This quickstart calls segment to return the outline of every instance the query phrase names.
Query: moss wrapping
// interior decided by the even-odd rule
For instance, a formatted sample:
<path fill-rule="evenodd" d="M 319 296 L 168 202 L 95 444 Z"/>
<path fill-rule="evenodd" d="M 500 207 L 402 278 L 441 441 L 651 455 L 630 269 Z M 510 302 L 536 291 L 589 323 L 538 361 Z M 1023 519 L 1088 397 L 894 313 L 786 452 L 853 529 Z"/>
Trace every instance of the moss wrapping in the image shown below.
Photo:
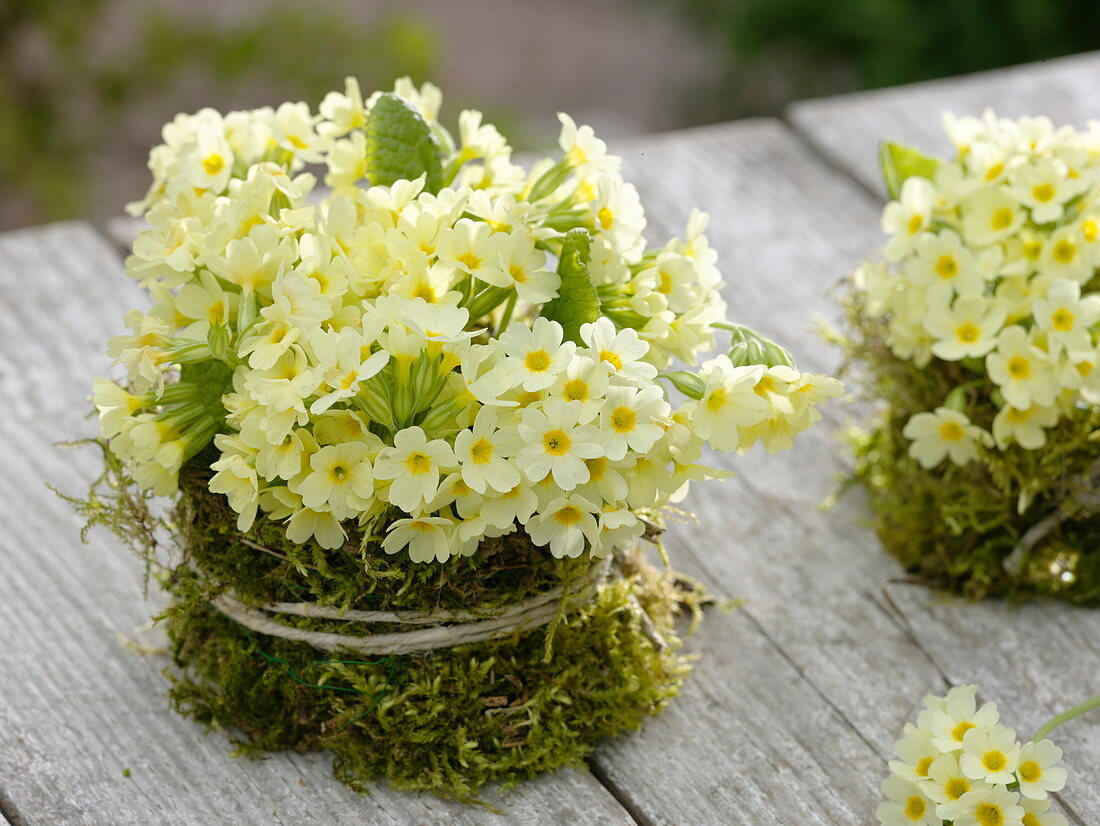
<path fill-rule="evenodd" d="M 982 447 L 979 460 L 960 467 L 948 461 L 928 471 L 908 455 L 909 441 L 901 433 L 910 416 L 942 404 L 951 390 L 968 383 L 965 412 L 973 423 L 989 430 L 997 410 L 990 400 L 994 388 L 988 377 L 959 363 L 934 359 L 924 369 L 895 356 L 886 344 L 885 320 L 867 316 L 860 294 L 854 290 L 842 298 L 848 322 L 846 333 L 830 336 L 846 351 L 850 364 L 862 372 L 863 396 L 877 408 L 866 429 L 849 434 L 856 458 L 855 479 L 868 490 L 876 530 L 884 545 L 919 581 L 973 598 L 1051 596 L 1085 606 L 1100 606 L 1100 515 L 1075 501 L 1089 492 L 1100 456 L 1100 410 L 1079 407 L 1047 433 L 1047 444 L 1039 449 Z M 1004 563 L 1030 528 L 1049 518 L 1062 507 L 1067 516 L 1049 529 L 1011 572 Z"/>
<path fill-rule="evenodd" d="M 163 522 L 181 546 L 183 562 L 164 569 L 156 559 L 154 521 L 147 501 L 109 460 L 107 476 L 87 500 L 72 500 L 91 522 L 111 526 L 140 552 L 173 600 L 163 614 L 176 666 L 169 669 L 171 703 L 178 711 L 228 734 L 240 753 L 258 757 L 273 749 L 328 750 L 334 755 L 334 776 L 358 791 L 383 778 L 396 788 L 472 798 L 486 782 L 515 783 L 544 771 L 582 762 L 599 740 L 636 727 L 677 694 L 690 667 L 677 636 L 677 615 L 687 608 L 698 616 L 700 591 L 670 571 L 654 568 L 637 551 L 623 559 L 621 571 L 586 605 L 565 605 L 552 625 L 493 641 L 413 655 L 374 658 L 326 653 L 303 644 L 251 632 L 207 605 L 209 598 L 230 588 L 245 602 L 299 601 L 381 610 L 484 607 L 487 615 L 524 597 L 586 575 L 588 560 L 555 560 L 520 535 L 484 544 L 477 555 L 421 565 L 384 554 L 370 536 L 354 535 L 340 552 L 288 542 L 280 525 L 261 518 L 247 535 L 238 534 L 224 498 L 206 490 L 207 472 L 199 460 L 185 468 L 174 513 Z M 312 629 L 357 633 L 338 621 L 281 615 L 279 620 Z M 653 643 L 654 630 L 668 643 L 662 648 Z"/>

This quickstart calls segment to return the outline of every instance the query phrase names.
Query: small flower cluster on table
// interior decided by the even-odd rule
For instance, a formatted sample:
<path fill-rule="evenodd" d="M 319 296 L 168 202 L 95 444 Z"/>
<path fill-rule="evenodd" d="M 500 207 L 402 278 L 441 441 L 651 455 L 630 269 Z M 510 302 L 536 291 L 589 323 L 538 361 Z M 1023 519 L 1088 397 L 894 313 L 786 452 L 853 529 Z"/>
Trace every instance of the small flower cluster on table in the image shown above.
<path fill-rule="evenodd" d="M 723 475 L 701 463 L 705 444 L 721 451 L 788 447 L 794 435 L 820 417 L 815 405 L 841 391 L 834 379 L 800 373 L 779 346 L 723 319 L 722 281 L 705 235 L 706 215 L 692 213 L 685 236 L 651 248 L 642 235 L 646 222 L 637 191 L 619 175 L 620 162 L 590 130 L 561 115 L 561 159 L 539 159 L 529 171 L 514 163 L 506 139 L 475 110 L 461 113 L 457 140 L 439 124 L 440 90 L 399 80 L 395 92 L 364 97 L 351 79 L 343 93 L 329 93 L 316 115 L 300 103 L 222 116 L 211 110 L 176 117 L 151 155 L 152 189 L 133 210 L 152 225 L 136 239 L 127 271 L 153 294 L 154 308 L 127 317 L 132 333 L 112 339 L 108 352 L 129 372 L 126 381 L 96 380 L 94 395 L 105 438 L 139 484 L 160 496 L 174 493 L 182 465 L 203 453 L 214 473 L 209 490 L 225 495 L 246 532 L 260 513 L 285 524 L 290 541 L 341 548 L 351 519 L 390 552 L 426 562 L 475 552 L 481 540 L 521 530 L 556 557 L 603 556 L 633 543 L 645 528 L 640 515 L 682 498 L 691 480 Z M 723 330 L 733 333 L 735 349 L 697 364 Z M 311 198 L 318 164 L 327 165 L 328 198 Z M 664 372 L 675 359 L 693 369 Z"/>
<path fill-rule="evenodd" d="M 1063 789 L 1068 772 L 1058 765 L 1063 751 L 1049 739 L 1020 743 L 1014 731 L 999 723 L 998 707 L 990 701 L 978 707 L 974 684 L 952 688 L 945 697 L 926 697 L 916 725 L 907 722 L 902 737 L 894 746 L 898 758 L 888 763 L 892 773 L 881 785 L 886 799 L 876 811 L 880 825 L 889 826 L 1067 826 L 1067 818 L 1050 810 L 1049 794 Z"/>
<path fill-rule="evenodd" d="M 944 161 L 911 154 L 904 163 L 911 171 L 883 213 L 882 226 L 891 236 L 884 253 L 888 263 L 867 263 L 857 273 L 857 284 L 866 297 L 868 314 L 888 318 L 887 344 L 896 356 L 921 368 L 933 361 L 962 368 L 965 379 L 934 409 L 913 415 L 904 430 L 913 457 L 928 469 L 948 459 L 960 466 L 978 458 L 982 449 L 1003 449 L 1013 444 L 1030 451 L 1046 445 L 1046 432 L 1080 405 L 1100 405 L 1100 377 L 1097 326 L 1100 321 L 1100 292 L 1094 275 L 1100 262 L 1100 122 L 1092 122 L 1086 131 L 1054 127 L 1047 118 L 998 119 L 988 112 L 982 119 L 945 117 L 945 128 L 958 154 Z M 972 423 L 967 396 L 971 406 L 992 407 L 992 422 Z"/>

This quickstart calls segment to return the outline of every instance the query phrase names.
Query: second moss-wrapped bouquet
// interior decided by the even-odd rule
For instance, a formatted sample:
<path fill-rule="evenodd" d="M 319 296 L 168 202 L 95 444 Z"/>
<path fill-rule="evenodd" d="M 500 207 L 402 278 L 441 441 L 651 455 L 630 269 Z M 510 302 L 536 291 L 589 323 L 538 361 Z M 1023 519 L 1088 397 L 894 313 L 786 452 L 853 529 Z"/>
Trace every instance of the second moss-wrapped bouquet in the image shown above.
<path fill-rule="evenodd" d="M 866 370 L 869 397 L 884 403 L 881 420 L 857 441 L 860 478 L 867 484 L 883 544 L 920 578 L 968 594 L 1051 595 L 1084 605 L 1100 605 L 1100 280 L 1096 276 L 1100 258 L 1100 124 L 1083 131 L 1055 127 L 1047 118 L 999 119 L 990 113 L 982 118 L 944 119 L 956 154 L 944 160 L 891 144 L 884 147 L 884 168 L 893 200 L 886 206 L 881 224 L 889 235 L 884 261 L 870 262 L 858 269 L 848 301 L 850 335 L 841 339 L 852 358 Z"/>

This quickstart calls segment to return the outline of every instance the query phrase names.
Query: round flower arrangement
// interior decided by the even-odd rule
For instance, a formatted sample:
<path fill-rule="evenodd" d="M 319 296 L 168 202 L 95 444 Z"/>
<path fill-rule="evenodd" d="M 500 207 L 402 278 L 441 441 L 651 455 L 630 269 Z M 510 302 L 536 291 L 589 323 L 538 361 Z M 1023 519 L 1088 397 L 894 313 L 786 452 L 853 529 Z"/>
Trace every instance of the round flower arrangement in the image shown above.
<path fill-rule="evenodd" d="M 988 112 L 982 119 L 944 117 L 956 156 L 940 160 L 894 144 L 884 146 L 883 165 L 892 199 L 885 208 L 881 225 L 890 236 L 883 261 L 867 262 L 857 270 L 847 304 L 850 335 L 838 337 L 852 359 L 865 368 L 869 397 L 886 403 L 880 422 L 869 434 L 856 434 L 859 479 L 868 487 L 880 537 L 888 549 L 923 580 L 973 596 L 1049 594 L 1082 604 L 1100 604 L 1100 497 L 1095 492 L 1100 476 L 1100 351 L 1097 344 L 1100 327 L 1100 199 L 1100 123 L 1083 132 L 1053 126 L 1047 118 L 999 119 Z"/>
<path fill-rule="evenodd" d="M 674 616 L 700 605 L 700 590 L 684 577 L 649 563 L 636 543 L 659 535 L 661 508 L 683 499 L 690 481 L 725 475 L 702 464 L 706 444 L 719 451 L 778 450 L 819 417 L 816 404 L 840 392 L 836 380 L 800 373 L 780 346 L 724 319 L 722 285 L 701 212 L 691 214 L 685 237 L 650 247 L 638 195 L 592 130 L 561 115 L 561 157 L 518 167 L 504 138 L 474 110 L 461 113 L 457 140 L 438 123 L 439 89 L 399 81 L 394 91 L 365 98 L 352 80 L 326 97 L 316 115 L 303 103 L 224 115 L 208 110 L 174 119 L 151 155 L 152 189 L 133 209 L 151 225 L 136 240 L 126 270 L 152 294 L 153 308 L 126 317 L 132 331 L 107 345 L 127 377 L 94 382 L 108 472 L 80 508 L 130 541 L 172 598 L 164 614 L 176 661 L 172 698 L 177 710 L 233 732 L 245 751 L 324 748 L 334 752 L 337 777 L 358 788 L 380 776 L 399 787 L 469 795 L 488 780 L 514 781 L 585 757 L 597 739 L 637 725 L 676 693 L 686 670 Z M 329 192 L 318 198 L 312 169 L 324 164 Z M 728 332 L 730 350 L 698 362 Z"/>
<path fill-rule="evenodd" d="M 1019 743 L 1015 731 L 1000 723 L 997 705 L 989 701 L 979 707 L 976 700 L 977 685 L 953 687 L 945 697 L 926 697 L 916 724 L 906 723 L 902 738 L 895 743 L 896 758 L 888 763 L 892 774 L 881 784 L 885 800 L 877 809 L 877 820 L 884 826 L 1068 826 L 1067 818 L 1051 810 L 1050 795 L 1064 788 L 1068 772 L 1060 766 L 1063 750 L 1044 736 L 1056 725 L 1097 705 L 1096 698 L 1049 722 L 1031 742 Z"/>

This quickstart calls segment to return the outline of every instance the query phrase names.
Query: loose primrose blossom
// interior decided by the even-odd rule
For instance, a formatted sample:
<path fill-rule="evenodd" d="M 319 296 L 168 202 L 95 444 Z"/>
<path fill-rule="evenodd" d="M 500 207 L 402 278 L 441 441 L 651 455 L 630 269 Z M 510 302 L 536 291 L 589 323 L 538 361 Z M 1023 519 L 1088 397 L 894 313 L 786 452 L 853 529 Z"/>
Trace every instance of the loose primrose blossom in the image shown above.
<path fill-rule="evenodd" d="M 977 704 L 974 684 L 952 688 L 945 697 L 926 697 L 916 723 L 906 723 L 902 738 L 895 743 L 896 758 L 888 763 L 892 774 L 881 784 L 885 800 L 877 809 L 878 822 L 884 826 L 1066 826 L 1067 818 L 1050 810 L 1049 794 L 1063 789 L 1068 774 L 1059 764 L 1063 751 L 1047 738 L 1020 744 L 1014 731 L 1001 724 L 995 703 Z"/>
<path fill-rule="evenodd" d="M 945 126 L 958 154 L 942 162 L 926 159 L 922 173 L 905 178 L 897 198 L 885 208 L 881 225 L 891 236 L 885 250 L 886 263 L 864 265 L 856 274 L 870 314 L 887 318 L 887 343 L 896 356 L 924 368 L 932 359 L 959 364 L 965 377 L 947 399 L 929 400 L 939 408 L 914 415 L 905 428 L 911 455 L 927 468 L 948 460 L 960 465 L 980 458 L 980 449 L 1004 449 L 1014 444 L 1026 450 L 1040 450 L 1047 442 L 1046 432 L 1077 407 L 1100 404 L 1098 333 L 1100 293 L 1094 274 L 1100 263 L 1100 122 L 1091 122 L 1083 133 L 1068 127 L 1056 129 L 1047 118 L 999 119 L 988 112 L 982 119 L 945 117 Z M 972 424 L 967 415 L 966 397 L 988 399 L 995 413 L 990 423 Z"/>
<path fill-rule="evenodd" d="M 365 98 L 351 79 L 343 93 L 329 93 L 315 115 L 303 103 L 222 115 L 210 110 L 175 118 L 150 156 L 153 186 L 133 211 L 151 224 L 137 239 L 126 269 L 155 298 L 152 310 L 126 316 L 132 332 L 112 338 L 108 351 L 128 372 L 125 381 L 95 380 L 94 395 L 104 437 L 138 482 L 160 496 L 174 493 L 182 463 L 201 457 L 214 470 L 209 489 L 225 495 L 244 533 L 259 515 L 285 523 L 288 539 L 341 548 L 353 522 L 388 551 L 422 562 L 475 552 L 481 540 L 521 530 L 556 556 L 604 556 L 635 541 L 645 527 L 640 517 L 684 496 L 690 480 L 723 475 L 699 464 L 705 443 L 721 451 L 745 451 L 758 441 L 775 451 L 820 417 L 815 405 L 841 391 L 834 379 L 800 373 L 777 346 L 755 337 L 755 360 L 733 351 L 694 367 L 724 329 L 725 304 L 703 213 L 692 212 L 685 236 L 651 248 L 638 194 L 619 174 L 620 162 L 590 130 L 561 115 L 561 160 L 541 159 L 528 171 L 514 163 L 506 140 L 476 112 L 462 112 L 457 142 L 438 122 L 440 91 L 400 80 L 394 93 Z M 432 149 L 438 157 L 414 175 L 390 174 L 383 185 L 372 172 L 397 142 L 420 129 L 413 159 Z M 1069 359 L 1082 353 L 1082 335 L 1066 329 L 1057 344 Z M 1043 292 L 1080 315 L 1079 298 L 1062 288 Z M 982 346 L 998 313 L 981 305 Z M 319 164 L 332 194 L 312 199 Z M 385 110 L 402 128 L 377 140 Z M 665 372 L 674 358 L 689 369 Z"/>

